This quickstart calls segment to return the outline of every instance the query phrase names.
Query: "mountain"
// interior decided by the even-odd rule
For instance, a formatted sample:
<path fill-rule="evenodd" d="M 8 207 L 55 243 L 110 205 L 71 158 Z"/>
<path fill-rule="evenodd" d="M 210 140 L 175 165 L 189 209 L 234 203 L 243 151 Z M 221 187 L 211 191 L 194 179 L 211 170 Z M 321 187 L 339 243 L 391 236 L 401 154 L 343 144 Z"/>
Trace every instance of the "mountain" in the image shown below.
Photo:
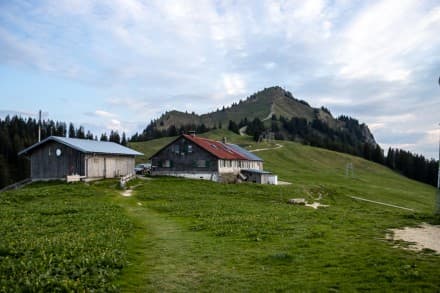
<path fill-rule="evenodd" d="M 203 124 L 210 128 L 217 127 L 219 123 L 226 125 L 231 120 L 238 123 L 245 117 L 250 121 L 257 118 L 263 121 L 271 119 L 272 115 L 281 116 L 289 119 L 294 117 L 299 118 L 305 118 L 309 123 L 315 119 L 319 119 L 326 122 L 332 128 L 342 127 L 344 123 L 336 120 L 326 108 L 313 108 L 307 102 L 294 98 L 292 94 L 278 86 L 274 86 L 260 91 L 237 103 L 233 103 L 230 107 L 224 107 L 214 112 L 200 115 L 173 110 L 162 115 L 157 121 L 159 130 L 168 129 L 171 125 L 180 126 L 187 124 L 194 124 L 198 125 Z"/>
<path fill-rule="evenodd" d="M 277 139 L 283 139 L 299 141 L 305 143 L 355 153 L 356 151 L 343 149 L 343 145 L 348 145 L 352 148 L 361 148 L 363 144 L 368 144 L 370 148 L 376 148 L 377 144 L 367 125 L 361 124 L 355 119 L 345 116 L 337 118 L 333 117 L 330 111 L 324 107 L 318 108 L 313 108 L 305 101 L 294 98 L 292 94 L 278 86 L 274 86 L 260 91 L 228 107 L 224 107 L 214 112 L 198 115 L 194 113 L 181 112 L 175 110 L 164 113 L 159 119 L 152 121 L 143 132 L 132 137 L 132 141 L 141 141 L 166 136 L 176 135 L 183 131 L 194 130 L 200 133 L 215 128 L 228 128 L 238 133 L 239 128 L 257 140 L 267 132 L 272 132 Z"/>

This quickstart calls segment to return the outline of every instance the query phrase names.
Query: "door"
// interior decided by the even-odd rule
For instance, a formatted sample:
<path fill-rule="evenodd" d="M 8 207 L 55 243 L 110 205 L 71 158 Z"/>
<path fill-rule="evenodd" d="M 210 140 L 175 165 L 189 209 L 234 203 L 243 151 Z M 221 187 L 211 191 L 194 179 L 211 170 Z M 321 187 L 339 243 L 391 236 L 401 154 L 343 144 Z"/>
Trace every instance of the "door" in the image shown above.
<path fill-rule="evenodd" d="M 115 174 L 116 166 L 116 160 L 113 158 L 106 157 L 104 160 L 105 164 L 105 177 L 108 178 L 113 178 L 117 175 Z"/>

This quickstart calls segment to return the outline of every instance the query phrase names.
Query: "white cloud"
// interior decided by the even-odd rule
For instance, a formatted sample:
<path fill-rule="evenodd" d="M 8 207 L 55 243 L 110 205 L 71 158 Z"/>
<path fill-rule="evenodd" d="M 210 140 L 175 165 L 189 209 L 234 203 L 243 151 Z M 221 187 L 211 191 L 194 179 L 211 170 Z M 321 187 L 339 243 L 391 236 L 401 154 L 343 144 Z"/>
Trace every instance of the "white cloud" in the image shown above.
<path fill-rule="evenodd" d="M 96 110 L 95 113 L 97 116 L 109 118 L 110 117 L 115 117 L 118 115 L 102 110 Z"/>
<path fill-rule="evenodd" d="M 438 128 L 436 129 L 431 129 L 427 131 L 425 136 L 424 139 L 425 140 L 427 144 L 434 145 L 438 144 L 440 141 L 440 129 Z"/>
<path fill-rule="evenodd" d="M 61 0 L 36 2 L 5 2 L 0 10 L 0 63 L 22 70 L 34 70 L 42 76 L 69 79 L 83 87 L 93 88 L 87 95 L 94 98 L 94 94 L 114 98 L 96 102 L 92 109 L 99 109 L 92 113 L 104 129 L 109 125 L 131 130 L 157 117 L 166 110 L 175 109 L 202 113 L 233 102 L 264 87 L 280 85 L 291 91 L 296 97 L 321 106 L 333 106 L 332 112 L 349 115 L 367 122 L 383 141 L 392 131 L 409 130 L 420 133 L 430 129 L 439 111 L 437 85 L 427 79 L 438 73 L 440 40 L 437 36 L 440 25 L 440 6 L 434 1 L 390 1 L 359 2 L 343 0 L 283 1 L 275 0 L 251 1 L 247 0 L 205 1 L 190 0 L 186 1 L 139 0 L 79 1 Z M 411 144 L 417 140 L 412 132 L 406 134 Z M 2 105 L 11 110 L 12 105 Z"/>
<path fill-rule="evenodd" d="M 268 70 L 271 70 L 277 67 L 277 64 L 274 62 L 268 62 L 264 64 L 264 68 Z"/>
<path fill-rule="evenodd" d="M 241 75 L 237 73 L 233 73 L 229 74 L 223 74 L 222 76 L 223 84 L 225 92 L 229 95 L 237 95 L 246 93 L 246 85 L 245 81 Z"/>
<path fill-rule="evenodd" d="M 410 78 L 415 64 L 413 62 L 424 61 L 420 51 L 426 50 L 439 44 L 439 39 L 433 37 L 440 26 L 440 18 L 439 7 L 427 11 L 422 2 L 407 0 L 396 2 L 392 0 L 384 0 L 372 5 L 361 11 L 352 21 L 341 34 L 340 46 L 334 52 L 334 60 L 341 65 L 339 73 L 346 78 L 374 78 L 392 81 L 405 81 Z"/>
<path fill-rule="evenodd" d="M 108 126 L 107 124 L 107 129 L 110 130 L 114 129 L 119 130 L 121 129 L 121 122 L 119 120 L 115 119 L 111 119 L 109 122 Z"/>
<path fill-rule="evenodd" d="M 320 105 L 350 105 L 354 103 L 353 99 L 349 98 L 339 97 L 321 97 L 317 99 L 317 100 Z"/>

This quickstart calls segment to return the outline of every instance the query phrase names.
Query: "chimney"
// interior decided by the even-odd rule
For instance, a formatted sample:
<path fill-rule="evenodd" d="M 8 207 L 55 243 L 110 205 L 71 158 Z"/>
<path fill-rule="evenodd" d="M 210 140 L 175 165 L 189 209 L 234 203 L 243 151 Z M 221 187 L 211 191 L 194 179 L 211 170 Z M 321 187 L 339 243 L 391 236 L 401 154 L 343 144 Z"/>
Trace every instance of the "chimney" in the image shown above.
<path fill-rule="evenodd" d="M 190 131 L 189 132 L 190 136 L 195 137 L 196 135 L 196 131 L 194 130 Z"/>
<path fill-rule="evenodd" d="M 227 137 L 223 137 L 222 141 L 225 145 L 227 142 Z"/>

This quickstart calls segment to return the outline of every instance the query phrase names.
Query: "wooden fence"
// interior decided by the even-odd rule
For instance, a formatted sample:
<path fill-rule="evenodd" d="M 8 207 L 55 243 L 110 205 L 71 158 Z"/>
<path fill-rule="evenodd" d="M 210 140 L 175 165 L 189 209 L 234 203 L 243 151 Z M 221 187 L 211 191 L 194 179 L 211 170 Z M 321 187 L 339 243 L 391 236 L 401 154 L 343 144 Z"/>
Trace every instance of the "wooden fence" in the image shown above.
<path fill-rule="evenodd" d="M 120 178 L 120 185 L 123 189 L 124 188 L 127 182 L 135 178 L 136 178 L 136 174 L 135 173 L 131 173 L 129 174 L 128 174 Z"/>

